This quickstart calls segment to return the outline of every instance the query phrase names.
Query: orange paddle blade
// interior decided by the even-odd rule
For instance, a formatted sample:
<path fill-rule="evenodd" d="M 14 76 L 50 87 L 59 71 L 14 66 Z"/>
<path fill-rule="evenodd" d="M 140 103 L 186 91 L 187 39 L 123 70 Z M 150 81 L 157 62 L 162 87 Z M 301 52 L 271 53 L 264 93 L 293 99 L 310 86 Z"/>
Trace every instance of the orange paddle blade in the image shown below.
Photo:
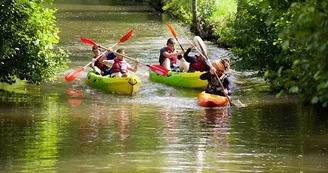
<path fill-rule="evenodd" d="M 118 42 L 119 43 L 123 42 L 127 40 L 132 36 L 133 32 L 132 28 L 130 31 L 129 29 L 129 32 L 122 37 Z"/>
<path fill-rule="evenodd" d="M 176 33 L 174 29 L 170 24 L 166 24 L 172 34 L 176 40 L 178 40 L 177 37 Z"/>
<path fill-rule="evenodd" d="M 152 65 L 146 65 L 150 67 L 150 70 L 157 74 L 164 76 L 166 76 L 168 74 L 169 70 L 168 70 L 162 66 L 158 65 L 159 64 L 156 64 Z"/>
<path fill-rule="evenodd" d="M 81 41 L 87 44 L 94 45 L 92 46 L 97 46 L 97 44 L 93 41 L 86 38 L 80 38 Z"/>
<path fill-rule="evenodd" d="M 76 70 L 74 70 L 65 76 L 66 81 L 70 82 L 74 80 L 78 75 L 79 77 L 79 75 L 84 69 L 84 67 L 81 68 Z"/>

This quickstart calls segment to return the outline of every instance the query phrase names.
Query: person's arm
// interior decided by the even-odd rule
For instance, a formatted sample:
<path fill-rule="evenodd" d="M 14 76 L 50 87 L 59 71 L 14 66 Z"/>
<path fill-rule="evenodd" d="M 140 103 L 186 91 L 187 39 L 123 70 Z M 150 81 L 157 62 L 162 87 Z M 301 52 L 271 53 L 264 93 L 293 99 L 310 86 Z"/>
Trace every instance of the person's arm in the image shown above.
<path fill-rule="evenodd" d="M 223 82 L 224 82 L 225 88 L 226 86 L 227 93 L 228 95 L 232 95 L 234 91 L 234 86 L 231 78 L 230 77 L 226 77 Z"/>
<path fill-rule="evenodd" d="M 131 65 L 127 63 L 126 62 L 127 68 L 128 70 L 133 72 L 137 72 L 139 63 L 139 61 L 134 61 L 136 62 L 134 67 L 131 67 Z"/>
<path fill-rule="evenodd" d="M 185 52 L 183 51 L 179 51 L 172 53 L 168 53 L 166 50 L 165 53 L 164 51 L 162 55 L 167 58 L 171 58 L 170 59 L 174 57 L 178 57 L 176 56 L 181 55 Z"/>
<path fill-rule="evenodd" d="M 136 72 L 138 69 L 139 61 L 136 61 L 135 66 L 133 68 L 133 72 Z"/>
<path fill-rule="evenodd" d="M 101 59 L 100 62 L 101 63 L 109 67 L 112 67 L 113 63 L 114 65 L 114 60 L 106 60 L 106 57 L 105 59 Z"/>
<path fill-rule="evenodd" d="M 97 73 L 101 74 L 101 70 L 95 65 L 96 63 L 96 58 L 92 58 L 92 62 L 93 61 L 90 65 L 90 66 L 93 70 L 96 74 Z"/>
<path fill-rule="evenodd" d="M 192 58 L 193 58 L 195 57 L 189 56 L 190 50 L 191 52 L 192 47 L 191 47 L 189 48 L 188 48 L 186 52 L 184 54 L 183 58 L 188 62 L 190 62 Z"/>

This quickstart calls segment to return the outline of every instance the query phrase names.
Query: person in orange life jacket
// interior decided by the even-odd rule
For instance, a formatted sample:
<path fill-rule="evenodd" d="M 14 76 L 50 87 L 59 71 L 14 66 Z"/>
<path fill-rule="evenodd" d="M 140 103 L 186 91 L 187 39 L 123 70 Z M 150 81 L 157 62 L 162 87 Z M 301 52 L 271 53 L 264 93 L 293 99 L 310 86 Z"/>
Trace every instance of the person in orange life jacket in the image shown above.
<path fill-rule="evenodd" d="M 164 67 L 168 70 L 177 71 L 178 69 L 187 71 L 189 64 L 183 59 L 181 55 L 185 52 L 183 51 L 177 51 L 175 48 L 176 41 L 172 38 L 170 38 L 167 40 L 166 47 L 161 48 L 160 51 L 159 61 L 160 65 Z M 177 63 L 178 59 L 182 61 L 180 65 L 180 67 Z"/>
<path fill-rule="evenodd" d="M 234 86 L 231 78 L 224 72 L 228 72 L 230 69 L 230 60 L 227 58 L 222 58 L 220 59 L 212 62 L 212 64 L 215 70 L 211 70 L 201 75 L 200 78 L 202 80 L 208 80 L 208 84 L 206 89 L 205 92 L 207 93 L 214 94 L 222 96 L 225 96 L 233 94 L 234 88 Z M 218 80 L 217 75 L 220 79 L 220 80 L 224 88 L 222 88 L 219 81 Z M 217 76 L 215 75 L 216 72 Z"/>
<path fill-rule="evenodd" d="M 106 65 L 111 67 L 109 72 L 111 77 L 127 77 L 128 75 L 128 71 L 136 72 L 138 69 L 139 62 L 137 59 L 135 66 L 133 67 L 125 61 L 124 56 L 121 56 L 125 54 L 125 53 L 123 48 L 121 48 L 116 50 L 116 53 L 119 53 L 115 55 L 116 57 L 112 60 L 106 60 L 103 56 L 100 61 L 100 62 Z M 108 48 L 108 52 L 112 52 L 114 51 L 110 48 Z M 122 55 L 119 55 L 120 54 Z"/>
<path fill-rule="evenodd" d="M 211 70 L 211 66 L 208 64 L 207 63 L 204 58 L 200 55 L 189 56 L 189 54 L 194 47 L 195 46 L 190 46 L 192 47 L 188 48 L 184 55 L 184 59 L 189 63 L 190 63 L 189 67 L 188 72 L 190 72 L 201 71 L 199 72 L 207 71 Z"/>
<path fill-rule="evenodd" d="M 107 75 L 108 75 L 110 71 L 110 67 L 109 67 L 104 64 L 100 62 L 100 59 L 105 58 L 108 60 L 114 59 L 115 57 L 115 55 L 108 52 L 101 57 L 97 59 L 96 58 L 101 55 L 102 52 L 100 47 L 98 46 L 93 46 L 92 49 L 94 56 L 92 60 L 95 63 L 91 63 L 90 66 L 94 71 L 96 74 Z"/>

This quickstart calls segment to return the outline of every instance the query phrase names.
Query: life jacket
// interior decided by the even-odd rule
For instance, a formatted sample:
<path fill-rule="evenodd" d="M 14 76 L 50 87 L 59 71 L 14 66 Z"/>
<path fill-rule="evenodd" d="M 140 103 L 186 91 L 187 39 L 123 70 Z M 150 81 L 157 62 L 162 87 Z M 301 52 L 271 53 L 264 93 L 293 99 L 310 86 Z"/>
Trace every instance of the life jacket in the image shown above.
<path fill-rule="evenodd" d="M 197 59 L 198 60 L 190 64 L 190 67 L 188 71 L 192 72 L 195 71 L 205 71 L 206 67 L 206 64 L 201 56 L 196 56 Z"/>
<path fill-rule="evenodd" d="M 163 54 L 166 50 L 166 52 L 170 53 L 174 53 L 175 51 L 176 50 L 171 50 L 167 47 L 166 46 L 165 51 L 162 51 L 160 53 L 159 63 L 162 65 L 162 64 L 165 60 L 167 57 L 163 56 Z M 171 58 L 170 57 L 171 67 L 175 67 L 178 60 L 178 59 L 176 56 Z"/>
<path fill-rule="evenodd" d="M 207 87 L 206 90 L 207 93 L 215 94 L 223 96 L 225 95 L 221 92 L 222 90 L 227 88 L 227 85 L 226 87 L 224 81 L 228 76 L 227 74 L 223 74 L 223 76 L 218 77 L 221 79 L 218 79 L 215 75 L 211 75 L 211 78 L 210 79 Z M 220 80 L 224 88 L 221 87 L 219 80 Z"/>
<path fill-rule="evenodd" d="M 114 62 L 110 70 L 111 75 L 112 73 L 116 73 L 121 72 L 123 74 L 127 72 L 127 67 L 123 67 L 127 65 L 125 64 L 126 62 L 121 60 L 117 58 L 113 59 L 114 61 Z"/>
<path fill-rule="evenodd" d="M 95 67 L 96 66 L 102 71 L 104 71 L 110 68 L 111 67 L 109 67 L 104 64 L 100 63 L 100 58 L 98 58 L 95 63 Z M 94 58 L 96 58 L 95 56 Z"/>

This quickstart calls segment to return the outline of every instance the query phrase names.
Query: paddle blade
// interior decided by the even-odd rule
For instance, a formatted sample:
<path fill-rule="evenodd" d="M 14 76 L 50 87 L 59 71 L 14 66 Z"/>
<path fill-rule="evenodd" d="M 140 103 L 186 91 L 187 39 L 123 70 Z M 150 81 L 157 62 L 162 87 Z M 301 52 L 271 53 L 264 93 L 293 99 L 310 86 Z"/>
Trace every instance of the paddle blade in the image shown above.
<path fill-rule="evenodd" d="M 97 44 L 93 41 L 86 38 L 80 38 L 81 41 L 87 44 L 94 45 L 92 46 L 97 46 Z"/>
<path fill-rule="evenodd" d="M 66 81 L 71 82 L 78 76 L 79 76 L 79 75 L 84 69 L 84 67 L 81 68 L 76 70 L 74 70 L 65 76 Z"/>
<path fill-rule="evenodd" d="M 125 42 L 127 40 L 132 36 L 133 32 L 132 28 L 131 30 L 127 31 L 129 32 L 123 36 L 118 42 L 119 43 Z"/>
<path fill-rule="evenodd" d="M 166 24 L 166 25 L 169 29 L 172 35 L 173 35 L 176 40 L 178 40 L 177 37 L 176 33 L 174 29 L 170 24 Z"/>
<path fill-rule="evenodd" d="M 193 40 L 194 42 L 194 43 L 199 51 L 202 51 L 199 53 L 201 53 L 205 56 L 204 58 L 208 59 L 207 49 L 206 46 L 201 38 L 202 37 L 196 36 L 195 36 Z"/>
<path fill-rule="evenodd" d="M 159 75 L 166 76 L 167 75 L 169 71 L 165 68 L 164 67 L 157 64 L 152 65 L 148 66 L 150 67 L 150 70 Z"/>

